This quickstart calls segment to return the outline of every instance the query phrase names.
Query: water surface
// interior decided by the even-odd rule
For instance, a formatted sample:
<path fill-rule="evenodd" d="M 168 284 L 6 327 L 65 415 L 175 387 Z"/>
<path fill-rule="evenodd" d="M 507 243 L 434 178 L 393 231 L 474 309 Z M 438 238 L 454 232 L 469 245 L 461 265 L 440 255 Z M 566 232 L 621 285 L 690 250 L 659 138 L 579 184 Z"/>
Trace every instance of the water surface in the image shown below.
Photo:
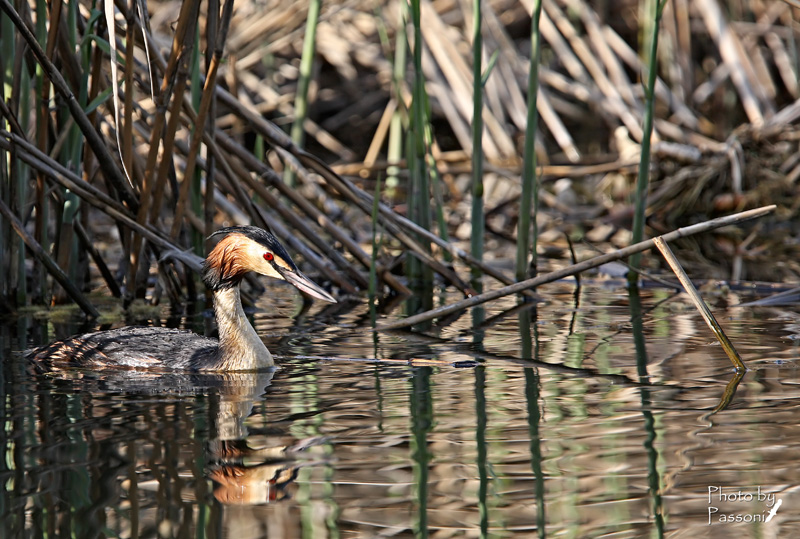
<path fill-rule="evenodd" d="M 619 281 L 575 287 L 566 282 L 542 288 L 544 303 L 519 307 L 512 298 L 414 332 L 373 333 L 366 304 L 316 305 L 300 316 L 294 292 L 277 286 L 257 302 L 256 327 L 282 366 L 275 373 L 180 376 L 78 372 L 54 375 L 33 372 L 20 358 L 17 350 L 80 330 L 76 318 L 57 323 L 23 316 L 0 327 L 2 367 L 0 533 L 2 537 L 391 537 L 426 535 L 433 537 L 659 537 L 789 537 L 800 528 L 800 472 L 795 460 L 800 445 L 797 349 L 800 317 L 794 308 L 736 308 L 735 304 L 753 297 L 743 292 L 723 292 L 710 297 L 713 310 L 750 368 L 724 410 L 715 413 L 733 376 L 731 364 L 684 295 L 651 288 L 632 298 Z M 155 322 L 185 325 L 201 332 L 209 320 L 201 315 L 168 320 L 166 312 Z"/>

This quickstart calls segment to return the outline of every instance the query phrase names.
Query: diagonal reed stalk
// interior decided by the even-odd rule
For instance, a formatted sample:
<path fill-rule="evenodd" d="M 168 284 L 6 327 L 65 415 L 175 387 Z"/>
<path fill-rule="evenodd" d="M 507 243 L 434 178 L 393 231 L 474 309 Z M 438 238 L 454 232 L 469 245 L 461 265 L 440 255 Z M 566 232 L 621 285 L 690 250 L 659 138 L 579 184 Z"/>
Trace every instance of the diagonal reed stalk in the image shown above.
<path fill-rule="evenodd" d="M 733 364 L 737 373 L 744 373 L 747 369 L 741 357 L 706 303 L 699 294 L 697 290 L 678 260 L 673 253 L 667 242 L 660 237 L 657 237 L 653 239 L 656 246 L 662 254 L 698 310 L 703 319 L 719 341 L 723 349 L 726 353 Z"/>
<path fill-rule="evenodd" d="M 522 281 L 506 287 L 476 295 L 452 304 L 440 307 L 380 326 L 377 330 L 389 330 L 412 326 L 422 322 L 427 322 L 435 318 L 444 316 L 509 295 L 519 293 L 524 290 L 559 280 L 613 261 L 628 257 L 634 253 L 645 251 L 655 246 L 655 241 L 650 239 L 610 253 L 591 258 L 565 268 Z M 664 242 L 671 241 L 763 216 L 775 210 L 776 205 L 769 205 L 677 229 L 661 236 Z"/>
<path fill-rule="evenodd" d="M 23 224 L 13 213 L 9 207 L 0 199 L 0 214 L 7 220 L 34 255 L 47 269 L 65 289 L 70 296 L 81 308 L 88 316 L 94 317 L 98 317 L 99 313 L 78 288 L 61 269 L 43 247 L 28 233 Z"/>

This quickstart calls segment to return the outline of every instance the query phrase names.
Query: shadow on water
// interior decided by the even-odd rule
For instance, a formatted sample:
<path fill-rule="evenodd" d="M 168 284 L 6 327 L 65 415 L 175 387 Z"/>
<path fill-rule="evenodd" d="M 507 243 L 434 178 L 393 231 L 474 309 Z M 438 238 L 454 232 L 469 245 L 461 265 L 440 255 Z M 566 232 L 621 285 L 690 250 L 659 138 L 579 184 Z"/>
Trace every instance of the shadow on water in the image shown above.
<path fill-rule="evenodd" d="M 255 325 L 282 365 L 275 373 L 227 375 L 158 375 L 76 371 L 36 374 L 15 352 L 53 337 L 53 326 L 25 316 L 0 326 L 2 362 L 0 533 L 1 537 L 141 537 L 164 536 L 248 537 L 427 536 L 524 537 L 554 535 L 636 537 L 682 533 L 694 536 L 784 536 L 800 522 L 800 476 L 793 464 L 800 436 L 796 418 L 800 404 L 797 344 L 800 338 L 800 315 L 785 307 L 734 308 L 748 298 L 731 292 L 716 299 L 715 312 L 751 369 L 733 392 L 731 365 L 685 297 L 661 289 L 628 290 L 622 282 L 572 288 L 565 283 L 548 288 L 545 303 L 498 302 L 491 311 L 479 308 L 409 332 L 375 333 L 367 304 L 321 312 L 318 307 L 293 318 L 263 307 L 254 317 Z"/>

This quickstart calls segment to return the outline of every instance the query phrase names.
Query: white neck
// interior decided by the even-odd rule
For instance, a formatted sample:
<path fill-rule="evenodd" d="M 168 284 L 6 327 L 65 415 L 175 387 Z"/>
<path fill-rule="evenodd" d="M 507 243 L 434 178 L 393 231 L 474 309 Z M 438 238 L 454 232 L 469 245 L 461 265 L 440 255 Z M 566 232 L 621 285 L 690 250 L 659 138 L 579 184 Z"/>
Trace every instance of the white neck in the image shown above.
<path fill-rule="evenodd" d="M 219 361 L 214 370 L 235 371 L 242 371 L 264 369 L 274 366 L 274 359 L 247 318 L 243 310 L 238 286 L 230 288 L 226 288 L 214 291 L 214 309 L 219 332 Z"/>

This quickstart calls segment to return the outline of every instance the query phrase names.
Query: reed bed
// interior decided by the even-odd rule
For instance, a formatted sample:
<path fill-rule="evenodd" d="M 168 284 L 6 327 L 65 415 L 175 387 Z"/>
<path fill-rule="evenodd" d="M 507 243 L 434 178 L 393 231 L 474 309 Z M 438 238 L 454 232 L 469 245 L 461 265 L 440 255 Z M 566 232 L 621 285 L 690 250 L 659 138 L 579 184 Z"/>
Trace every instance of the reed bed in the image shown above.
<path fill-rule="evenodd" d="M 0 1 L 3 86 L 0 177 L 0 301 L 7 312 L 25 305 L 74 301 L 94 315 L 87 293 L 94 282 L 128 303 L 137 298 L 182 304 L 199 296 L 194 275 L 205 250 L 203 239 L 221 225 L 252 223 L 275 231 L 316 278 L 348 295 L 368 289 L 372 269 L 378 297 L 409 293 L 415 277 L 436 275 L 468 296 L 476 292 L 464 279 L 470 269 L 509 286 L 514 280 L 501 259 L 512 257 L 518 221 L 529 227 L 519 212 L 526 148 L 534 148 L 542 212 L 532 220 L 540 225 L 541 242 L 557 244 L 565 234 L 595 242 L 629 243 L 634 183 L 643 149 L 652 158 L 646 202 L 647 225 L 655 232 L 720 213 L 776 202 L 780 207 L 769 234 L 716 236 L 710 248 L 757 262 L 780 243 L 796 244 L 797 179 L 800 175 L 797 9 L 784 2 L 685 0 L 613 3 L 599 11 L 587 0 L 494 0 L 481 2 L 478 35 L 474 6 L 448 0 L 323 4 L 316 20 L 316 55 L 307 50 L 308 5 L 282 2 L 152 2 L 142 11 L 120 1 L 103 13 L 87 4 Z M 651 44 L 641 26 L 650 3 L 661 7 L 655 70 L 642 65 Z M 540 12 L 536 100 L 530 98 L 531 12 Z M 652 79 L 652 137 L 644 142 L 648 71 Z M 788 262 L 770 276 L 776 279 L 796 278 L 800 270 Z M 689 269 L 709 258 L 707 245 L 683 260 Z M 529 103 L 535 103 L 539 121 L 530 129 Z M 373 241 L 373 222 L 382 230 L 382 242 Z"/>

